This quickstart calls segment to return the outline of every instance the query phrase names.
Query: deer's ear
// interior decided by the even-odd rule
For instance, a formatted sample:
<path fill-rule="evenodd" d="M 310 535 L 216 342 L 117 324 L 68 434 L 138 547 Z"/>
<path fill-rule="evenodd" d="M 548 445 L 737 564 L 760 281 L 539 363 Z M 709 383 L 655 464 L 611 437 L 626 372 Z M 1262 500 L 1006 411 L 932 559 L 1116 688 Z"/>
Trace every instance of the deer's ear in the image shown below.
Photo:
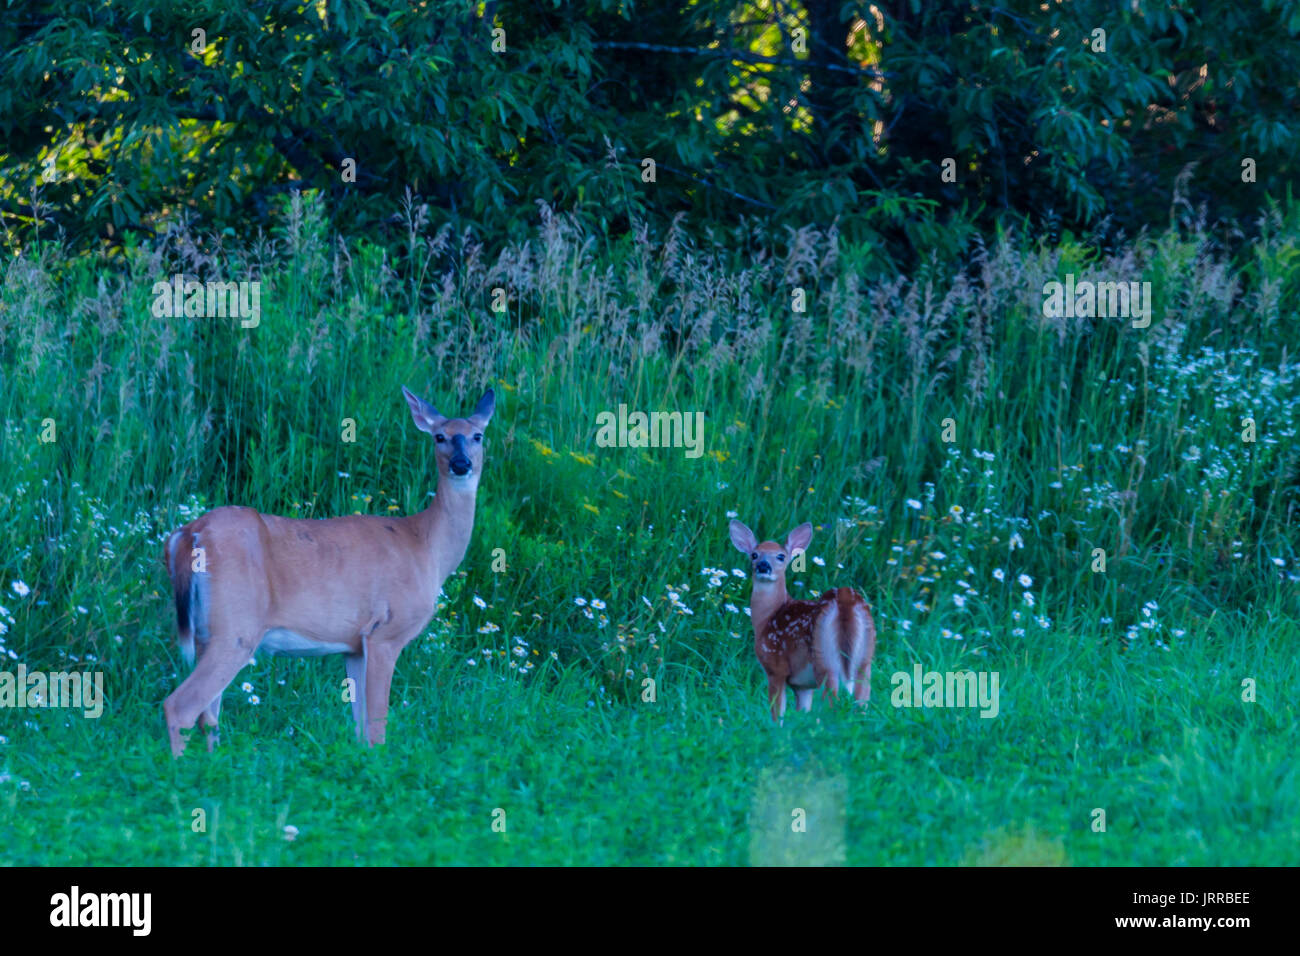
<path fill-rule="evenodd" d="M 481 427 L 487 425 L 493 415 L 495 407 L 495 396 L 493 388 L 488 388 L 480 399 L 471 417 L 480 423 Z"/>
<path fill-rule="evenodd" d="M 402 390 L 417 428 L 429 434 L 434 434 L 446 419 L 431 405 L 417 396 L 403 385 Z"/>
<path fill-rule="evenodd" d="M 756 536 L 749 528 L 737 519 L 731 519 L 729 526 L 729 534 L 731 542 L 737 549 L 748 557 L 754 550 L 757 544 Z"/>
<path fill-rule="evenodd" d="M 793 555 L 797 551 L 806 551 L 813 533 L 813 526 L 809 523 L 804 523 L 794 529 L 788 534 L 785 547 L 787 552 Z"/>

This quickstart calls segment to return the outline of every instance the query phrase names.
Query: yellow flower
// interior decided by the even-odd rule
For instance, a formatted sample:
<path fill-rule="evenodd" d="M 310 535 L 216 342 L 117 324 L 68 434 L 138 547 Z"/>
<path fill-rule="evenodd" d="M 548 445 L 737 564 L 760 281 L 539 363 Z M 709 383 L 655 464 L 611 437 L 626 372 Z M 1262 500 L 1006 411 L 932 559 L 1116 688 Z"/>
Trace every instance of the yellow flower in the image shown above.
<path fill-rule="evenodd" d="M 589 503 L 584 503 L 583 506 L 585 509 L 595 514 L 600 514 L 599 509 L 595 506 Z"/>
<path fill-rule="evenodd" d="M 576 460 L 581 463 L 589 466 L 594 465 L 594 458 L 590 456 L 579 454 L 571 451 L 569 454 Z"/>

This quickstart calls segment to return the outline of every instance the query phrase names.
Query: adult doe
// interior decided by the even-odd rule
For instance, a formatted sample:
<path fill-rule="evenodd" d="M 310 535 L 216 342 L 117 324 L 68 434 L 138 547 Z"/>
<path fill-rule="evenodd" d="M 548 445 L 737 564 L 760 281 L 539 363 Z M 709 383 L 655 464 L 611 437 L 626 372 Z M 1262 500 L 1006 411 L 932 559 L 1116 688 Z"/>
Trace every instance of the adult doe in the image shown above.
<path fill-rule="evenodd" d="M 851 588 L 829 589 L 812 601 L 789 599 L 784 577 L 793 554 L 807 549 L 814 528 L 806 522 L 791 531 L 783 545 L 773 541 L 758 542 L 756 535 L 743 523 L 732 518 L 729 528 L 731 543 L 751 560 L 753 586 L 750 604 L 756 655 L 768 678 L 768 688 L 773 720 L 778 722 L 784 714 L 787 685 L 795 690 L 797 710 L 810 711 L 814 689 L 821 686 L 833 701 L 842 682 L 861 706 L 869 701 L 871 666 L 877 632 L 866 601 Z"/>
<path fill-rule="evenodd" d="M 487 389 L 470 417 L 449 419 L 407 389 L 402 390 L 416 426 L 433 437 L 438 480 L 434 502 L 418 515 L 393 517 L 357 515 L 305 521 L 269 515 L 244 507 L 218 507 L 170 534 L 163 557 L 173 584 L 180 650 L 194 669 L 163 704 L 173 755 L 180 756 L 186 746 L 181 731 L 201 721 L 210 751 L 217 742 L 221 694 L 256 652 L 294 656 L 344 655 L 358 737 L 374 745 L 384 742 L 392 676 L 400 651 L 424 630 L 434 613 L 442 584 L 463 560 L 471 535 L 483 458 L 482 433 L 494 413 L 494 392 Z"/>

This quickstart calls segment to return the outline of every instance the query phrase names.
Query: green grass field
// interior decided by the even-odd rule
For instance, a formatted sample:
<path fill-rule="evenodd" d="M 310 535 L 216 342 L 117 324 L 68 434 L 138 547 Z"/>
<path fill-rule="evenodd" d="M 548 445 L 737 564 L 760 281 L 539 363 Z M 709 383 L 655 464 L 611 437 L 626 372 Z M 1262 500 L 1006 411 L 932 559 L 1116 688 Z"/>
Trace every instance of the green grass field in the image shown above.
<path fill-rule="evenodd" d="M 902 277 L 880 273 L 870 252 L 813 230 L 716 250 L 676 234 L 610 246 L 547 213 L 535 239 L 496 258 L 450 235 L 414 236 L 400 263 L 369 244 L 326 236 L 319 207 L 307 198 L 286 210 L 278 233 L 243 248 L 217 248 L 183 232 L 112 265 L 36 246 L 6 263 L 1 301 L 0 669 L 102 670 L 108 702 L 98 720 L 64 709 L 0 709 L 0 861 L 12 864 L 932 864 L 1187 865 L 1300 864 L 1297 583 L 1300 579 L 1300 330 L 1295 321 L 1300 217 L 1278 212 L 1260 240 L 1227 258 L 1205 234 L 1145 236 L 1108 257 L 1006 235 L 958 269 L 935 263 Z M 220 749 L 170 758 L 160 704 L 183 677 L 161 539 L 195 513 L 229 502 L 296 517 L 416 512 L 432 491 L 432 448 L 412 424 L 399 391 L 405 383 L 449 414 L 466 413 L 485 384 L 498 388 L 473 542 L 430 629 L 398 661 L 387 746 L 370 751 L 354 743 L 340 660 L 255 659 L 225 692 Z M 851 584 L 872 602 L 879 634 L 870 707 L 825 704 L 772 725 L 746 614 L 749 586 L 725 530 L 730 513 L 772 538 L 809 519 L 817 528 L 795 595 Z M 180 271 L 263 282 L 261 324 L 152 316 L 152 285 Z M 1044 317 L 1043 284 L 1067 276 L 1153 283 L 1153 322 Z M 598 447 L 596 416 L 619 408 L 705 413 L 704 451 Z M 891 706 L 891 674 L 924 670 L 998 672 L 1000 711 Z"/>

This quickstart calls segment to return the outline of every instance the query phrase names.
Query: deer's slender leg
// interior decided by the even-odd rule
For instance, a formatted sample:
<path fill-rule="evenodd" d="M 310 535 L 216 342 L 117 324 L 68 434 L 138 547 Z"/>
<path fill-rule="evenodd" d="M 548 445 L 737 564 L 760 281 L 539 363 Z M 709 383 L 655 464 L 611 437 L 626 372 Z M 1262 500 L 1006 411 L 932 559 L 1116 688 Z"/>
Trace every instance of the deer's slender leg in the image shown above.
<path fill-rule="evenodd" d="M 367 721 L 367 739 L 372 746 L 384 743 L 389 710 L 391 683 L 397 660 L 402 650 L 423 628 L 423 624 L 401 638 L 382 638 L 378 640 L 367 639 L 365 692 Z"/>
<path fill-rule="evenodd" d="M 363 639 L 359 653 L 345 655 L 345 663 L 346 673 L 352 684 L 351 690 L 353 695 L 352 708 L 356 728 L 357 740 L 366 741 L 367 706 L 367 654 L 368 642 Z"/>
<path fill-rule="evenodd" d="M 860 705 L 865 705 L 869 702 L 871 687 L 871 662 L 870 657 L 860 666 L 855 684 L 854 695 L 856 702 Z"/>
<path fill-rule="evenodd" d="M 225 642 L 213 641 L 188 677 L 163 703 L 173 755 L 179 758 L 185 749 L 185 741 L 181 734 L 182 730 L 192 728 L 200 714 L 205 714 L 210 735 L 215 735 L 220 705 L 220 695 L 250 659 L 250 648 L 256 648 L 257 639 L 250 630 L 243 639 L 231 639 Z"/>
<path fill-rule="evenodd" d="M 779 723 L 784 714 L 786 705 L 786 675 L 769 673 L 768 678 L 769 698 L 771 705 L 772 719 Z"/>

